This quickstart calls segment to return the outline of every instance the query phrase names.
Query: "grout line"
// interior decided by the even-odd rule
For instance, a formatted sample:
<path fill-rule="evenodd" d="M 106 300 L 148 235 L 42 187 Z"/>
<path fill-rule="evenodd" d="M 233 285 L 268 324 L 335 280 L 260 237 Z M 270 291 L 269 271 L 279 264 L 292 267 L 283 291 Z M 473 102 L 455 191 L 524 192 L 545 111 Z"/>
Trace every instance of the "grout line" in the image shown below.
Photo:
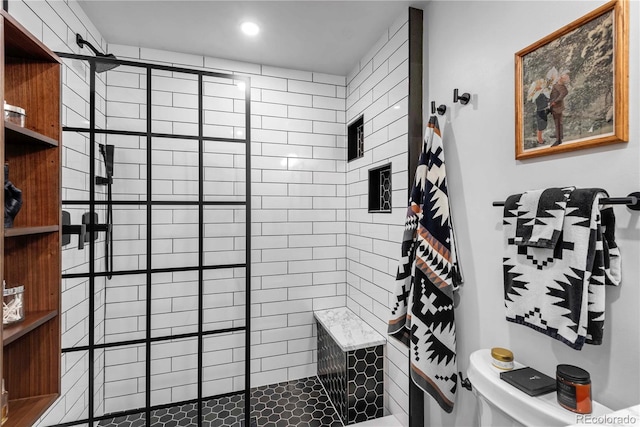
<path fill-rule="evenodd" d="M 321 385 L 327 397 L 327 399 L 331 406 L 334 410 L 337 415 L 339 420 L 342 425 L 343 427 L 344 425 L 344 423 L 339 413 L 335 407 L 332 401 L 329 396 L 329 394 L 324 385 L 320 379 L 318 375 L 316 375 L 316 377 L 318 381 Z"/>

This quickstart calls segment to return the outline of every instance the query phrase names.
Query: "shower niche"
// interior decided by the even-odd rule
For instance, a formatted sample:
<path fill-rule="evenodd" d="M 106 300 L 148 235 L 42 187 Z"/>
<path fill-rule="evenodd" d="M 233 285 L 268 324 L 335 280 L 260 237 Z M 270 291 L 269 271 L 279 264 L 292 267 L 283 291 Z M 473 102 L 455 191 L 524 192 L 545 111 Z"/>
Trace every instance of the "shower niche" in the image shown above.
<path fill-rule="evenodd" d="M 25 319 L 18 323 L 2 327 L 2 377 L 9 394 L 9 417 L 5 426 L 31 426 L 57 398 L 60 392 L 60 229 L 60 137 L 60 84 L 61 60 L 6 13 L 2 11 L 0 17 L 4 52 L 2 74 L 3 81 L 2 92 L 7 104 L 22 107 L 26 112 L 25 126 L 5 121 L 0 153 L 4 162 L 9 165 L 9 179 L 22 193 L 23 204 L 11 228 L 3 228 L 2 263 L 0 273 L 8 288 L 23 284 Z"/>
<path fill-rule="evenodd" d="M 391 164 L 386 164 L 386 165 L 369 170 L 368 188 L 368 209 L 369 213 L 390 213 L 391 211 L 392 200 L 391 196 L 392 192 L 391 171 Z"/>
<path fill-rule="evenodd" d="M 351 123 L 348 127 L 348 161 L 355 160 L 364 156 L 364 115 L 362 115 Z"/>

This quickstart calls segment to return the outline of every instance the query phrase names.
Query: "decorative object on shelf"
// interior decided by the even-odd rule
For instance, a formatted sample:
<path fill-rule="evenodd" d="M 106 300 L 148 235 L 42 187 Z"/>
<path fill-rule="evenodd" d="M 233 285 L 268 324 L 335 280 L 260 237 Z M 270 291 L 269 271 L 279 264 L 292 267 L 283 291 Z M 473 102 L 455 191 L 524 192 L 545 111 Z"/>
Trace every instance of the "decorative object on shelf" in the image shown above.
<path fill-rule="evenodd" d="M 456 103 L 459 101 L 462 105 L 467 105 L 471 99 L 471 95 L 470 94 L 465 92 L 461 95 L 458 95 L 458 89 L 454 89 L 453 98 L 453 102 Z"/>
<path fill-rule="evenodd" d="M 495 347 L 491 349 L 492 365 L 497 368 L 503 370 L 512 370 L 514 367 L 514 358 L 513 354 L 510 350 L 503 348 L 499 347 Z"/>
<path fill-rule="evenodd" d="M 565 364 L 557 364 L 556 375 L 557 400 L 560 405 L 566 409 L 581 414 L 590 414 L 592 411 L 592 398 L 591 381 L 589 372 L 576 366 Z"/>
<path fill-rule="evenodd" d="M 24 320 L 24 287 L 22 285 L 10 288 L 6 288 L 3 282 L 3 325 L 9 325 Z"/>
<path fill-rule="evenodd" d="M 628 141 L 628 19 L 629 0 L 613 0 L 525 48 L 515 54 L 516 160 L 608 144 Z"/>
<path fill-rule="evenodd" d="M 9 411 L 9 404 L 8 393 L 5 388 L 4 378 L 3 380 L 2 378 L 2 387 L 0 407 L 1 409 L 1 425 L 4 425 L 8 419 Z"/>
<path fill-rule="evenodd" d="M 500 379 L 506 382 L 530 396 L 538 396 L 553 392 L 556 388 L 556 383 L 554 379 L 535 369 L 530 367 L 524 367 L 500 373 Z"/>
<path fill-rule="evenodd" d="M 4 115 L 5 121 L 7 121 L 17 125 L 21 127 L 25 126 L 26 113 L 24 109 L 20 107 L 11 105 L 6 103 L 6 100 L 4 103 Z"/>
<path fill-rule="evenodd" d="M 13 227 L 13 221 L 23 205 L 22 196 L 22 191 L 13 185 L 8 177 L 9 171 L 9 167 L 8 163 L 5 163 L 4 170 L 5 177 L 4 194 L 5 201 L 4 214 L 4 227 L 9 228 Z"/>

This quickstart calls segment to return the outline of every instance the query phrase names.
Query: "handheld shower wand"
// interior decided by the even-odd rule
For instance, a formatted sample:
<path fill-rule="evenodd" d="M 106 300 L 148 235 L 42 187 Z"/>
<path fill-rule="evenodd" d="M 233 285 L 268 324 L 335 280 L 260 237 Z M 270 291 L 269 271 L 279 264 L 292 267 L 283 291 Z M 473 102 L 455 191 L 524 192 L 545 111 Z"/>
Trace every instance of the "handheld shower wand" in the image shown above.
<path fill-rule="evenodd" d="M 112 229 L 113 215 L 112 192 L 113 175 L 114 155 L 114 145 L 104 144 L 99 144 L 99 149 L 104 161 L 106 178 L 102 181 L 107 187 L 107 205 L 106 226 L 105 249 L 105 267 L 108 279 L 112 279 L 113 261 L 113 234 Z"/>
<path fill-rule="evenodd" d="M 99 144 L 100 153 L 103 157 L 105 164 L 105 172 L 108 178 L 113 178 L 114 152 L 114 145 L 106 144 Z"/>

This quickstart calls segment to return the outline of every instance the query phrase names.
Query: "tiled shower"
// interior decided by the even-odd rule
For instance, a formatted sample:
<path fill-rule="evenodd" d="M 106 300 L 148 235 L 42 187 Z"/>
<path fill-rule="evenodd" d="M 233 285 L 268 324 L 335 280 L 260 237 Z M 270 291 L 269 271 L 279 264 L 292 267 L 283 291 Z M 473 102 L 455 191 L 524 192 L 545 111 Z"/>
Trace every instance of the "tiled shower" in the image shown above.
<path fill-rule="evenodd" d="M 29 1 L 12 3 L 12 12 L 43 35 L 55 51 L 82 54 L 68 36 L 77 32 L 122 60 L 250 77 L 251 199 L 251 385 L 255 388 L 313 378 L 317 373 L 315 310 L 347 306 L 384 335 L 406 203 L 407 163 L 408 23 L 405 14 L 386 30 L 348 76 L 337 76 L 129 46 L 106 44 L 75 3 L 52 2 L 36 5 Z M 62 354 L 63 396 L 42 419 L 39 425 L 86 425 L 90 403 L 96 417 L 146 407 L 145 367 L 148 354 L 144 341 L 148 322 L 152 338 L 197 333 L 198 272 L 190 269 L 198 266 L 198 206 L 188 205 L 198 200 L 197 140 L 153 137 L 150 160 L 147 156 L 147 138 L 126 133 L 147 131 L 146 69 L 126 64 L 96 76 L 96 127 L 124 134 L 96 135 L 96 144 L 115 145 L 113 196 L 113 265 L 114 277 L 96 276 L 93 296 L 89 291 L 89 245 L 79 251 L 75 235 L 63 253 L 63 349 L 79 348 Z M 192 400 L 198 396 L 198 339 L 191 337 L 151 343 L 150 405 L 159 407 Z M 157 70 L 152 73 L 151 124 L 153 133 L 198 135 L 197 80 L 185 73 Z M 244 388 L 244 332 L 203 337 L 202 396 L 230 396 Z M 245 311 L 245 270 L 239 267 L 203 271 L 203 331 L 243 326 Z M 203 208 L 203 264 L 242 264 L 245 259 L 245 206 L 211 206 Z M 205 136 L 228 139 L 244 139 L 245 92 L 240 81 L 204 78 L 203 119 Z M 244 145 L 234 142 L 217 141 L 204 147 L 204 200 L 245 200 Z M 89 209 L 89 139 L 85 132 L 67 130 L 64 135 L 63 200 L 79 201 L 64 206 L 75 225 Z M 66 58 L 63 67 L 63 125 L 69 128 L 87 128 L 91 116 L 89 71 L 85 60 Z M 385 349 L 385 412 L 405 418 L 408 405 L 405 349 L 390 341 Z M 369 213 L 367 187 L 369 170 L 389 165 L 392 173 L 391 213 Z M 366 145 L 364 156 L 347 163 L 346 126 L 363 114 Z M 146 205 L 148 164 L 153 178 L 150 196 L 164 204 L 153 207 L 151 214 L 151 251 L 147 251 L 148 220 Z M 148 256 L 154 268 L 186 270 L 152 273 L 151 319 L 146 316 Z M 98 233 L 93 260 L 95 272 L 104 272 L 104 233 Z M 105 187 L 96 187 L 96 209 L 101 224 L 105 217 Z M 104 176 L 103 160 L 96 154 L 95 173 Z M 90 334 L 97 345 L 91 361 L 88 348 Z M 91 373 L 94 386 L 90 396 L 88 382 Z M 88 327 L 91 310 L 95 328 Z M 117 341 L 131 344 L 111 347 Z"/>
<path fill-rule="evenodd" d="M 73 283 L 80 280 L 84 295 L 91 295 L 75 308 L 88 314 L 81 318 L 82 326 L 68 331 L 63 338 L 63 350 L 69 358 L 77 355 L 86 360 L 88 376 L 94 378 L 93 385 L 85 382 L 86 406 L 80 419 L 194 399 L 201 395 L 218 395 L 244 389 L 245 264 L 246 232 L 244 161 L 245 157 L 244 127 L 230 127 L 225 138 L 217 136 L 227 130 L 215 125 L 203 126 L 199 133 L 206 138 L 198 147 L 198 130 L 180 122 L 168 124 L 160 119 L 168 117 L 163 105 L 148 106 L 145 101 L 160 102 L 177 87 L 196 98 L 195 122 L 198 123 L 198 83 L 204 99 L 216 108 L 219 98 L 206 96 L 222 80 L 239 94 L 238 115 L 244 120 L 245 95 L 235 80 L 202 75 L 173 74 L 162 70 L 122 66 L 101 76 L 102 81 L 112 80 L 113 85 L 101 85 L 97 77 L 93 82 L 85 60 L 76 58 L 66 58 L 68 82 L 81 82 L 76 90 L 87 91 L 96 108 L 111 108 L 115 118 L 89 114 L 89 124 L 95 124 L 95 143 L 113 145 L 115 153 L 113 188 L 113 255 L 110 271 L 106 272 L 103 245 L 105 236 L 80 250 L 86 254 L 77 258 L 75 246 L 68 247 L 63 256 L 73 264 L 64 264 L 63 280 Z M 83 212 L 98 211 L 97 223 L 104 224 L 106 207 L 103 192 L 95 185 L 95 197 L 91 192 L 93 175 L 105 177 L 105 169 L 95 147 L 92 152 L 90 143 L 92 132 L 81 112 L 87 110 L 87 103 L 79 103 L 66 109 L 64 130 L 77 142 L 74 162 L 75 186 L 84 191 L 68 191 L 63 196 L 63 208 L 71 212 L 71 221 L 79 224 Z M 119 86 L 134 81 L 167 90 L 124 90 Z M 154 111 L 151 121 L 139 118 L 140 112 Z M 176 107 L 175 117 L 184 119 L 180 107 Z M 93 170 L 89 169 L 91 154 L 96 160 Z M 198 370 L 198 354 L 202 355 L 202 368 Z M 130 117 L 117 117 L 125 110 Z M 123 91 L 129 103 L 121 102 Z M 152 134 L 139 136 L 147 128 Z M 198 169 L 199 162 L 208 167 Z M 157 178 L 149 182 L 149 174 Z"/>

